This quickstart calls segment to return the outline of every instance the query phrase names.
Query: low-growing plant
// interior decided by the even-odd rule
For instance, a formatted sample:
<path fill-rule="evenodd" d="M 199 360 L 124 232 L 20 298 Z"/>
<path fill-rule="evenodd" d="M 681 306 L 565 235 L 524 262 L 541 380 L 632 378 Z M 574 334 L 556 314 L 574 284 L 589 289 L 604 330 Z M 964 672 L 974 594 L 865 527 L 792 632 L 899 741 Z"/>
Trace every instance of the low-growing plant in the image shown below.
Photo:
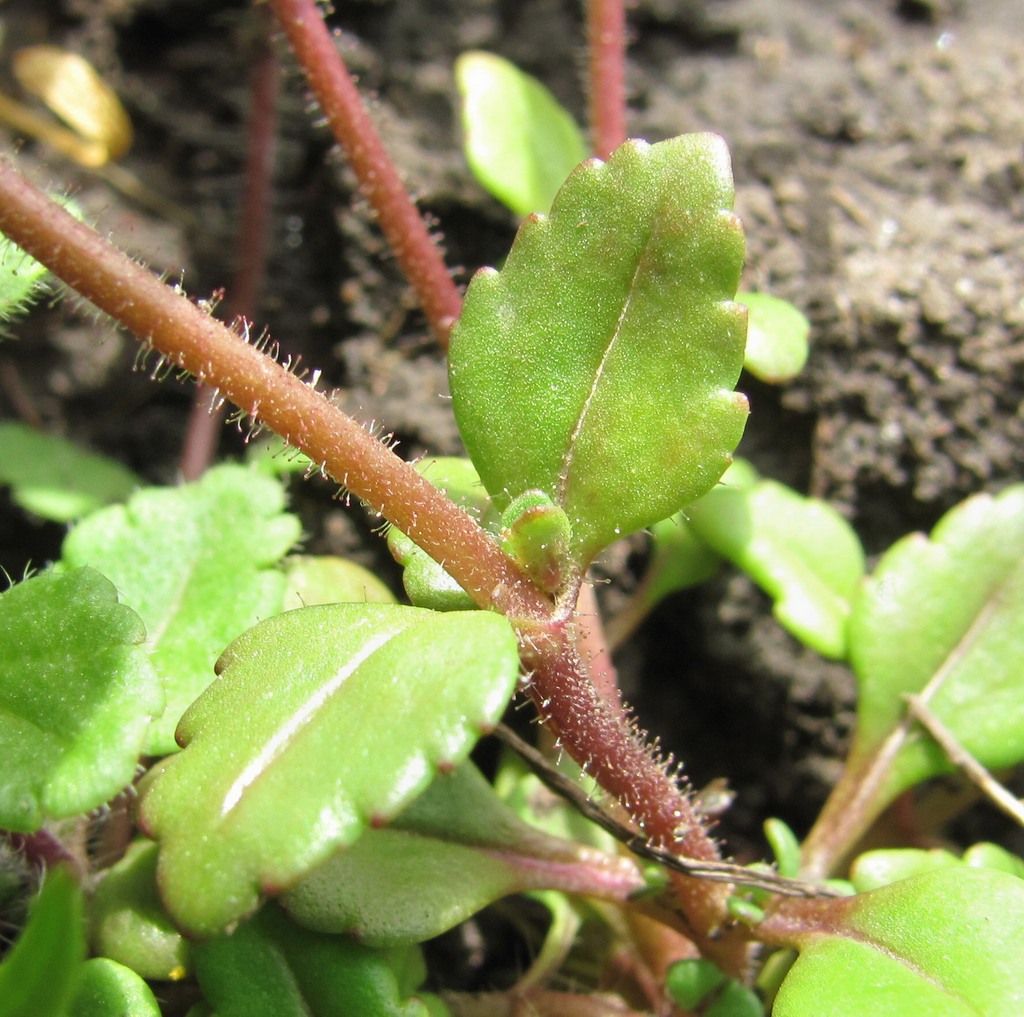
<path fill-rule="evenodd" d="M 232 327 L 143 269 L 0 163 L 0 228 L 9 240 L 0 271 L 39 282 L 32 258 L 141 338 L 157 372 L 183 371 L 231 402 L 242 427 L 273 429 L 284 442 L 175 488 L 141 488 L 131 474 L 16 424 L 3 424 L 0 478 L 32 513 L 75 520 L 57 564 L 0 595 L 0 822 L 5 834 L 0 904 L 13 915 L 38 867 L 47 875 L 0 970 L 0 1014 L 160 1014 L 161 984 L 190 984 L 181 1008 L 202 1015 L 539 1013 L 576 1015 L 645 1012 L 713 1015 L 1012 1014 L 1024 1005 L 1024 862 L 991 843 L 957 854 L 907 849 L 857 854 L 863 835 L 902 792 L 963 765 L 990 789 L 989 773 L 1024 759 L 1024 485 L 968 498 L 926 535 L 901 539 L 869 571 L 860 541 L 839 512 L 731 460 L 747 421 L 747 401 L 735 390 L 748 349 L 745 307 L 736 299 L 744 253 L 725 142 L 705 133 L 650 144 L 622 138 L 622 5 L 591 0 L 595 159 L 582 161 L 579 131 L 536 83 L 486 56 L 461 61 L 470 163 L 524 220 L 502 269 L 479 270 L 462 299 L 389 163 L 312 0 L 269 0 L 439 339 L 448 349 L 453 410 L 469 458 L 403 461 L 241 320 Z M 610 638 L 618 641 L 666 593 L 703 581 L 725 560 L 748 573 L 773 600 L 779 623 L 822 656 L 849 663 L 858 681 L 857 731 L 841 776 L 818 821 L 801 845 L 783 822 L 765 817 L 774 864 L 736 865 L 711 834 L 715 810 L 644 737 L 620 696 L 601 624 L 577 605 L 593 561 L 618 538 L 644 529 L 653 535 L 648 573 Z M 448 990 L 442 964 L 428 970 L 421 945 L 511 894 L 529 894 L 550 917 L 533 963 L 514 985 L 473 997 Z M 398 604 L 377 577 L 346 561 L 293 554 L 301 531 L 281 478 L 296 468 L 325 473 L 385 521 L 410 604 Z M 753 297 L 760 332 L 753 362 L 765 377 L 791 377 L 806 355 L 806 324 L 791 307 Z M 475 105 L 493 90 L 523 115 L 486 153 L 471 128 Z M 529 698 L 541 726 L 536 747 L 501 723 L 511 701 Z M 469 759 L 480 738 L 496 732 L 505 748 L 490 780 Z M 522 191 L 493 184 L 512 156 Z M 621 986 L 613 995 L 599 973 L 614 959 Z M 86 843 L 98 809 L 106 852 Z"/>

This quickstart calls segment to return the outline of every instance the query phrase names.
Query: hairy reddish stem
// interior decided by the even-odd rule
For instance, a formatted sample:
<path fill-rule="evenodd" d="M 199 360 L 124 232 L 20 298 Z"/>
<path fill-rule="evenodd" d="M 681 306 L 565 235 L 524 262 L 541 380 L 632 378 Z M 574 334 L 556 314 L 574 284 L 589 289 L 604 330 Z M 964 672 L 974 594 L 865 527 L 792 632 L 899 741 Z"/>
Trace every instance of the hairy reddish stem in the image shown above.
<path fill-rule="evenodd" d="M 262 421 L 325 468 L 340 483 L 406 533 L 445 567 L 482 606 L 497 607 L 511 617 L 544 618 L 552 605 L 478 524 L 407 464 L 314 389 L 161 282 L 26 182 L 8 162 L 0 159 L 0 230 L 70 286 L 163 354 L 168 361 L 210 384 L 251 417 Z"/>
<path fill-rule="evenodd" d="M 68 866 L 77 880 L 81 880 L 85 875 L 88 866 L 84 858 L 84 840 L 81 857 L 73 851 L 51 832 L 44 829 L 29 834 L 13 833 L 7 834 L 10 845 L 16 851 L 22 852 L 35 867 L 41 870 L 51 869 L 63 864 Z"/>
<path fill-rule="evenodd" d="M 621 709 L 621 700 L 617 673 L 606 638 L 596 594 L 592 585 L 585 582 L 580 586 L 575 613 L 577 644 L 581 655 L 586 662 L 593 682 L 602 696 L 616 708 Z"/>
<path fill-rule="evenodd" d="M 855 911 L 860 906 L 857 895 L 825 899 L 804 899 L 791 897 L 781 898 L 770 908 L 767 917 L 757 925 L 758 939 L 767 945 L 799 950 L 815 937 L 832 934 L 850 935 L 849 911 Z"/>
<path fill-rule="evenodd" d="M 691 798 L 683 792 L 666 767 L 634 733 L 617 703 L 609 701 L 595 685 L 579 656 L 575 641 L 564 624 L 547 626 L 535 636 L 537 656 L 525 658 L 533 668 L 529 691 L 545 722 L 553 728 L 573 759 L 607 791 L 618 799 L 652 844 L 688 858 L 711 861 L 722 858 Z M 702 952 L 736 975 L 744 973 L 747 947 L 740 936 L 720 935 L 726 917 L 725 900 L 730 891 L 728 886 L 673 872 L 671 878 L 680 907 Z"/>
<path fill-rule="evenodd" d="M 587 8 L 590 119 L 594 154 L 604 160 L 626 140 L 625 60 L 626 38 L 626 24 L 623 0 L 589 0 Z"/>
<path fill-rule="evenodd" d="M 461 312 L 461 297 L 443 259 L 379 137 L 314 0 L 269 0 L 270 7 L 285 31 L 312 90 L 357 179 L 402 270 L 408 278 L 439 342 L 446 348 L 450 328 Z"/>
<path fill-rule="evenodd" d="M 240 317 L 253 318 L 256 314 L 267 265 L 269 227 L 277 128 L 276 112 L 280 74 L 279 63 L 267 37 L 269 17 L 264 7 L 255 10 L 262 36 L 255 45 L 254 61 L 250 72 L 246 159 L 236 243 L 238 261 L 223 309 L 228 322 Z M 211 389 L 201 385 L 196 388 L 180 460 L 180 471 L 185 480 L 195 480 L 208 468 L 214 459 L 221 428 L 221 409 L 215 405 Z"/>

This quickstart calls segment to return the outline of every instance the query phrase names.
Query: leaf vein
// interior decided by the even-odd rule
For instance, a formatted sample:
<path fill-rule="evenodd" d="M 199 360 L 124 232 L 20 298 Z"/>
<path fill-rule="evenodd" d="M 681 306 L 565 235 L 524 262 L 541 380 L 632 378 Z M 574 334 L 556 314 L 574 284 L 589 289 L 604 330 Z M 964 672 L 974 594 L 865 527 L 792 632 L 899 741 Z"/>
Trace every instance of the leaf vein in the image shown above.
<path fill-rule="evenodd" d="M 400 633 L 384 632 L 371 637 L 328 681 L 316 687 L 308 698 L 277 728 L 272 736 L 265 742 L 257 755 L 242 771 L 232 784 L 225 795 L 221 809 L 221 818 L 225 817 L 239 804 L 245 791 L 283 755 L 292 741 L 307 722 L 366 660 Z"/>
<path fill-rule="evenodd" d="M 648 234 L 640 250 L 621 310 L 607 342 L 590 388 L 581 406 L 580 411 L 567 444 L 560 471 L 556 502 L 564 507 L 567 498 L 569 479 L 573 464 L 575 447 L 584 427 L 592 404 L 604 375 L 606 365 L 613 349 L 622 335 L 623 327 L 633 301 L 638 279 L 644 268 L 645 255 L 653 239 L 653 234 Z"/>

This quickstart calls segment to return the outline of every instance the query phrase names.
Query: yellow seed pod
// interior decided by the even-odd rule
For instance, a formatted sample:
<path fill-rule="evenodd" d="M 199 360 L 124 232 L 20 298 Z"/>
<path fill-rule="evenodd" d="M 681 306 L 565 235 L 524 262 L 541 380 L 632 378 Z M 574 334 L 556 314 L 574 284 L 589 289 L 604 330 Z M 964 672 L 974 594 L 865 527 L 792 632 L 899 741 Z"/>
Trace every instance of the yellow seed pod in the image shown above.
<path fill-rule="evenodd" d="M 128 115 L 114 91 L 106 84 L 94 68 L 81 56 L 56 46 L 38 45 L 19 50 L 13 55 L 12 70 L 22 88 L 39 98 L 76 133 L 77 145 L 65 138 L 58 140 L 51 135 L 46 139 L 84 165 L 96 167 L 121 157 L 131 145 L 132 129 Z"/>

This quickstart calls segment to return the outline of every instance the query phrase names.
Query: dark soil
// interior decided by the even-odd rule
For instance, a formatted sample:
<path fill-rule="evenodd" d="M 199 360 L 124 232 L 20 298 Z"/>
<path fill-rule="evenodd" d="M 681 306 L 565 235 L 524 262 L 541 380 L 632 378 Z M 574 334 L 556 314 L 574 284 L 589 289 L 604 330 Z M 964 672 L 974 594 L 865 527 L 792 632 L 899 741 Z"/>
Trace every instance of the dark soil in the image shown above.
<path fill-rule="evenodd" d="M 742 450 L 765 473 L 832 500 L 850 517 L 874 555 L 912 528 L 928 528 L 963 496 L 1020 480 L 1024 461 L 1024 224 L 1024 67 L 1018 54 L 1024 16 L 1019 0 L 818 3 L 813 0 L 639 0 L 631 12 L 631 130 L 652 141 L 688 130 L 717 129 L 733 148 L 739 212 L 749 235 L 747 284 L 791 299 L 814 320 L 814 350 L 805 376 L 780 391 L 745 379 L 754 412 Z M 45 40 L 86 53 L 119 89 L 132 114 L 138 138 L 124 165 L 154 198 L 136 201 L 29 142 L 22 163 L 45 183 L 74 190 L 88 216 L 119 243 L 202 298 L 228 283 L 233 269 L 253 14 L 245 4 L 206 0 L 10 0 L 0 11 L 6 50 Z M 664 605 L 620 655 L 624 682 L 642 723 L 685 761 L 696 783 L 726 775 L 740 795 L 722 828 L 737 849 L 756 848 L 760 819 L 774 813 L 805 829 L 829 785 L 851 720 L 852 680 L 846 670 L 802 649 L 773 623 L 765 598 L 744 578 L 731 575 Z M 289 70 L 281 103 L 271 264 L 258 321 L 339 387 L 346 408 L 395 432 L 406 454 L 458 452 L 441 358 L 322 128 L 314 127 L 301 81 Z M 582 120 L 581 21 L 577 0 L 349 0 L 335 17 L 341 46 L 368 94 L 384 136 L 425 209 L 438 220 L 459 276 L 502 257 L 514 232 L 513 218 L 474 184 L 460 156 L 451 66 L 466 48 L 495 49 L 541 77 Z M 172 481 L 191 395 L 189 387 L 132 373 L 136 344 L 72 301 L 35 311 L 0 348 L 0 417 L 21 417 L 115 455 L 156 483 Z M 387 557 L 360 544 L 369 527 L 320 486 L 298 497 L 312 551 L 351 551 L 381 562 Z M 0 561 L 12 575 L 58 556 L 62 529 L 38 524 L 0 499 Z M 610 558 L 609 608 L 634 579 L 638 544 Z M 236 455 L 241 440 L 226 433 L 222 451 Z"/>

